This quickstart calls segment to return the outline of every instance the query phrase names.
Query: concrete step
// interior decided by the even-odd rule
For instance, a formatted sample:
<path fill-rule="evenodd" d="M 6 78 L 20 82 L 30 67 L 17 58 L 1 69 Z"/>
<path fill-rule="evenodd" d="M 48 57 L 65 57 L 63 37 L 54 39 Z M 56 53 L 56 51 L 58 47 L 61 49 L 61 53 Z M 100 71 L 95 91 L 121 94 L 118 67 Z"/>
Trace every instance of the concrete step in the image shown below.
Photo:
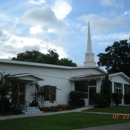
<path fill-rule="evenodd" d="M 27 111 L 24 110 L 23 113 L 26 114 L 42 114 L 43 112 L 44 111 L 39 111 L 41 110 L 36 107 L 27 107 Z"/>

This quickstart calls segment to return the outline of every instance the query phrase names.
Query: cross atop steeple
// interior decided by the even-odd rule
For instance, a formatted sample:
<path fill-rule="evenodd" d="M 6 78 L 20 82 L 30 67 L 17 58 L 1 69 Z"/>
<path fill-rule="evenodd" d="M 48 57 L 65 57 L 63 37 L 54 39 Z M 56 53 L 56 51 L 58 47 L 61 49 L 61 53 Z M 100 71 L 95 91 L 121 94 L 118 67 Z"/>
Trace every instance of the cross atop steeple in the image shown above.
<path fill-rule="evenodd" d="M 94 60 L 94 54 L 92 52 L 92 47 L 91 40 L 90 27 L 90 26 L 88 21 L 88 31 L 87 44 L 87 53 L 85 55 L 85 59 L 84 66 L 87 67 L 96 67 L 96 62 Z"/>

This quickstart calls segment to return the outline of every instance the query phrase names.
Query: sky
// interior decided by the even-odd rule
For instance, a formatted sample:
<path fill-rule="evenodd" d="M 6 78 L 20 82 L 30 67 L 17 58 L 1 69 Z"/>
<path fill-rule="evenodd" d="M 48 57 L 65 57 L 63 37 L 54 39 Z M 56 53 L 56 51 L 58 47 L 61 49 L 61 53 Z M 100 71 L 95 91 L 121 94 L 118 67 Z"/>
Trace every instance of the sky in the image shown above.
<path fill-rule="evenodd" d="M 0 0 L 0 59 L 11 59 L 12 57 L 16 57 L 18 53 L 26 52 L 24 51 L 28 50 L 30 51 L 35 50 L 39 51 L 43 53 L 47 53 L 48 49 L 55 49 L 61 58 L 67 58 L 75 62 L 79 66 L 83 66 L 85 59 L 85 54 L 87 50 L 87 36 L 88 20 L 90 25 L 92 45 L 92 49 L 95 56 L 95 61 L 98 62 L 98 57 L 96 56 L 100 53 L 105 53 L 105 48 L 112 45 L 116 41 L 124 40 L 125 39 L 129 40 L 130 34 L 130 0 Z"/>

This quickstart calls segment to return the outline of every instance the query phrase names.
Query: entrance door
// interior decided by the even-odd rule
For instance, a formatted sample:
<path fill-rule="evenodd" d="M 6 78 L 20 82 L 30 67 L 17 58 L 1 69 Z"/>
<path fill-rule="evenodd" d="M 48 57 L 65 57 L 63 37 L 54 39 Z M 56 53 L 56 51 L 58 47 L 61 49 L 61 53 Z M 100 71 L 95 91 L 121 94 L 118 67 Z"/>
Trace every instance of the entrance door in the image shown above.
<path fill-rule="evenodd" d="M 93 96 L 94 93 L 96 93 L 96 87 L 89 87 L 89 105 L 94 105 Z"/>

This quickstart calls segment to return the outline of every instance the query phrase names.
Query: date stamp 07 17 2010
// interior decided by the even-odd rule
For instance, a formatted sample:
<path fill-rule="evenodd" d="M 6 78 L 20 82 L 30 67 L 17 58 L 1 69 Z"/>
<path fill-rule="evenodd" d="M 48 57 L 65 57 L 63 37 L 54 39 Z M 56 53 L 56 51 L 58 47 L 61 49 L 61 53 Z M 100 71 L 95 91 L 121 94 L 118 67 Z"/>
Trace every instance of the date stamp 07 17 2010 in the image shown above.
<path fill-rule="evenodd" d="M 121 114 L 123 115 L 117 114 L 113 114 L 113 119 L 119 119 L 120 117 L 124 120 L 130 119 L 130 115 L 128 114 Z"/>

